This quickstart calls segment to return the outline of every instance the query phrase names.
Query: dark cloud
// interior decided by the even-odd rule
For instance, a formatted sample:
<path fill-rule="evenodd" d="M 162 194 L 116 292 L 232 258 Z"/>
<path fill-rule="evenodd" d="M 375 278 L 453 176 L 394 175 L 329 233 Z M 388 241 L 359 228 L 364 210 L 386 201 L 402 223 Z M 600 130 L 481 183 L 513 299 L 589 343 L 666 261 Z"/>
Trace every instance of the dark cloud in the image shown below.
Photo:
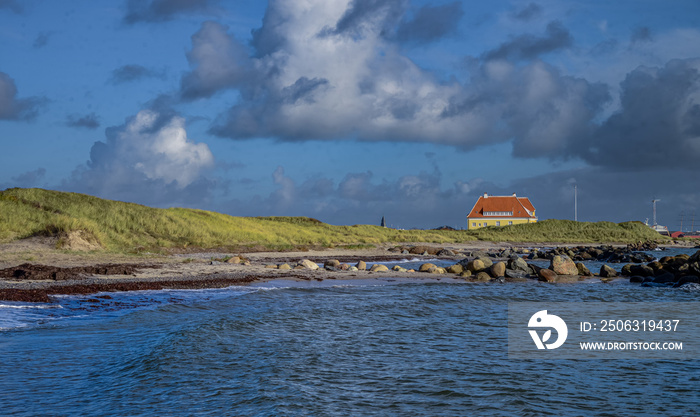
<path fill-rule="evenodd" d="M 24 10 L 21 4 L 14 0 L 0 0 L 0 10 L 5 9 L 7 9 L 17 14 L 21 14 Z"/>
<path fill-rule="evenodd" d="M 100 126 L 99 117 L 95 113 L 91 113 L 83 116 L 77 115 L 71 115 L 67 116 L 66 125 L 70 127 L 92 129 L 92 130 L 96 129 Z"/>
<path fill-rule="evenodd" d="M 49 32 L 41 32 L 35 39 L 33 45 L 34 48 L 39 49 L 47 45 L 49 40 L 53 33 Z"/>
<path fill-rule="evenodd" d="M 126 12 L 124 18 L 124 22 L 128 24 L 132 24 L 140 22 L 162 22 L 172 20 L 178 15 L 191 13 L 206 14 L 214 13 L 218 11 L 218 0 L 128 0 L 126 6 Z"/>
<path fill-rule="evenodd" d="M 459 21 L 463 17 L 464 13 L 461 2 L 454 2 L 443 5 L 435 6 L 425 6 L 418 10 L 412 19 L 401 23 L 397 31 L 397 38 L 402 41 L 425 42 L 432 42 L 440 39 L 448 35 L 456 33 Z"/>
<path fill-rule="evenodd" d="M 352 0 L 344 14 L 336 23 L 334 29 L 326 28 L 321 34 L 326 35 L 332 34 L 334 35 L 363 36 L 364 31 L 372 31 L 378 26 L 382 35 L 386 35 L 388 30 L 392 29 L 396 22 L 398 22 L 405 11 L 409 0 Z"/>
<path fill-rule="evenodd" d="M 628 74 L 626 78 L 621 84 L 621 108 L 603 123 L 591 136 L 590 140 L 580 143 L 578 149 L 589 163 L 593 164 L 631 170 L 650 170 L 675 167 L 685 167 L 695 170 L 700 170 L 700 97 L 700 59 L 670 61 L 662 68 L 640 67 Z"/>
<path fill-rule="evenodd" d="M 11 186 L 16 187 L 27 188 L 39 186 L 44 179 L 46 175 L 46 169 L 42 168 L 37 169 L 32 171 L 29 171 L 11 178 Z"/>
<path fill-rule="evenodd" d="M 630 41 L 631 44 L 649 42 L 653 41 L 652 33 L 650 27 L 639 27 L 634 30 L 631 36 Z"/>
<path fill-rule="evenodd" d="M 227 27 L 215 22 L 203 22 L 201 29 L 192 36 L 192 48 L 186 55 L 193 70 L 182 77 L 180 89 L 182 98 L 187 101 L 211 96 L 222 89 L 241 87 L 251 78 L 257 76 L 251 69 L 251 63 L 247 49 L 232 36 L 227 33 Z"/>
<path fill-rule="evenodd" d="M 573 43 L 573 37 L 560 21 L 553 21 L 548 24 L 544 36 L 538 36 L 527 34 L 516 37 L 510 41 L 502 44 L 496 49 L 487 52 L 482 56 L 486 60 L 528 60 L 536 58 L 541 55 L 563 49 L 569 48 Z"/>
<path fill-rule="evenodd" d="M 35 118 L 41 105 L 45 103 L 46 99 L 37 97 L 21 98 L 17 97 L 18 91 L 13 79 L 9 77 L 6 73 L 0 72 L 0 120 L 31 120 Z"/>
<path fill-rule="evenodd" d="M 525 7 L 521 9 L 512 12 L 510 16 L 514 19 L 527 22 L 535 19 L 541 16 L 543 9 L 539 4 L 535 3 L 530 3 Z"/>
<path fill-rule="evenodd" d="M 111 84 L 118 84 L 136 81 L 147 78 L 158 78 L 163 79 L 165 76 L 163 72 L 150 69 L 140 65 L 134 64 L 130 64 L 119 67 L 113 71 L 110 80 Z"/>

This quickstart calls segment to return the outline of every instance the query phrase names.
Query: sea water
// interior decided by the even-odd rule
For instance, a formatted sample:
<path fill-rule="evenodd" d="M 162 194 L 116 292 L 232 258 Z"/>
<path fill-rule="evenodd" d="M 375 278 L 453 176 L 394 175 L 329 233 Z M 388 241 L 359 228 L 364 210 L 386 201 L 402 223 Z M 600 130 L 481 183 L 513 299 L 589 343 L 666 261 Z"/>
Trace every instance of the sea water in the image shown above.
<path fill-rule="evenodd" d="M 382 279 L 310 282 L 281 281 L 215 290 L 151 291 L 56 297 L 53 303 L 37 304 L 0 302 L 0 415 L 180 415 L 291 416 L 582 415 L 696 415 L 700 405 L 700 360 L 516 360 L 508 358 L 507 311 L 508 302 L 574 301 L 699 302 L 700 292 L 669 288 L 644 288 L 621 279 L 608 284 L 595 280 L 572 284 L 514 283 L 457 283 L 450 280 L 426 283 L 410 279 Z"/>

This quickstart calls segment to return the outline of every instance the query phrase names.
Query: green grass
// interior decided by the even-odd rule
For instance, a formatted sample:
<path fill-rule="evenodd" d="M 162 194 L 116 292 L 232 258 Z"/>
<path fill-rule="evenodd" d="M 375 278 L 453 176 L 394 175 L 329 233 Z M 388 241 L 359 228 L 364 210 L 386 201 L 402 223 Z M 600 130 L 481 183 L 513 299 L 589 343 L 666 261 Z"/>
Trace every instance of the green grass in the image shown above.
<path fill-rule="evenodd" d="M 82 230 L 94 242 L 98 242 L 106 251 L 119 252 L 157 251 L 172 248 L 183 250 L 190 248 L 253 248 L 281 250 L 303 247 L 370 247 L 377 244 L 393 242 L 456 243 L 480 240 L 538 242 L 628 242 L 662 238 L 657 234 L 639 223 L 583 223 L 549 220 L 534 224 L 482 229 L 473 231 L 398 230 L 369 225 L 333 226 L 307 217 L 235 217 L 208 211 L 181 208 L 157 209 L 136 204 L 106 200 L 88 195 L 36 189 L 8 189 L 0 193 L 0 243 L 39 235 L 60 236 L 71 231 Z"/>

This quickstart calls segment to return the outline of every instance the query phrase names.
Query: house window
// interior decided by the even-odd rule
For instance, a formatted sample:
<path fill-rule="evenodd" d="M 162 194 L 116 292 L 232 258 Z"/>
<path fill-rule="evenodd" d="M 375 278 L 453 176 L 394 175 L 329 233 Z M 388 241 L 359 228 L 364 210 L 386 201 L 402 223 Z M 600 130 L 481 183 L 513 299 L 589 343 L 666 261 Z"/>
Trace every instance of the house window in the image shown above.
<path fill-rule="evenodd" d="M 500 224 L 501 226 L 500 221 L 496 221 L 496 226 L 500 226 Z"/>
<path fill-rule="evenodd" d="M 473 222 L 472 225 L 472 227 L 476 227 L 477 223 L 476 225 L 476 222 Z"/>
<path fill-rule="evenodd" d="M 487 226 L 487 222 L 484 222 L 483 225 L 486 226 Z"/>
<path fill-rule="evenodd" d="M 508 225 L 512 225 L 513 223 L 514 222 L 510 221 L 509 220 Z"/>
<path fill-rule="evenodd" d="M 477 225 L 480 227 L 483 225 L 480 223 Z"/>
<path fill-rule="evenodd" d="M 485 216 L 513 216 L 513 212 L 512 211 L 508 212 L 504 211 L 496 211 L 488 212 L 490 211 L 486 211 L 482 214 Z"/>

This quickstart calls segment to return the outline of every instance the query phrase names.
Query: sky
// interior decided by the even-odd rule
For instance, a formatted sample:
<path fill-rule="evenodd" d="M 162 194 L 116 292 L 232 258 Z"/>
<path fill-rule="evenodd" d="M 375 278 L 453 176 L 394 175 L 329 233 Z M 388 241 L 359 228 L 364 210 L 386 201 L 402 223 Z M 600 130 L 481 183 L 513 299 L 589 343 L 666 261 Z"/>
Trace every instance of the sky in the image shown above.
<path fill-rule="evenodd" d="M 700 228 L 700 184 L 700 3 L 696 0 L 584 0 L 490 1 L 360 0 L 65 0 L 0 0 L 0 188 L 33 187 L 75 192 L 158 207 L 191 207 L 240 216 L 309 216 L 331 224 L 378 224 L 384 215 L 389 226 L 403 228 L 466 227 L 466 215 L 482 194 L 529 196 L 540 219 L 574 219 L 576 191 L 578 221 L 652 221 L 652 200 L 657 198 L 657 221 L 673 230 Z"/>

